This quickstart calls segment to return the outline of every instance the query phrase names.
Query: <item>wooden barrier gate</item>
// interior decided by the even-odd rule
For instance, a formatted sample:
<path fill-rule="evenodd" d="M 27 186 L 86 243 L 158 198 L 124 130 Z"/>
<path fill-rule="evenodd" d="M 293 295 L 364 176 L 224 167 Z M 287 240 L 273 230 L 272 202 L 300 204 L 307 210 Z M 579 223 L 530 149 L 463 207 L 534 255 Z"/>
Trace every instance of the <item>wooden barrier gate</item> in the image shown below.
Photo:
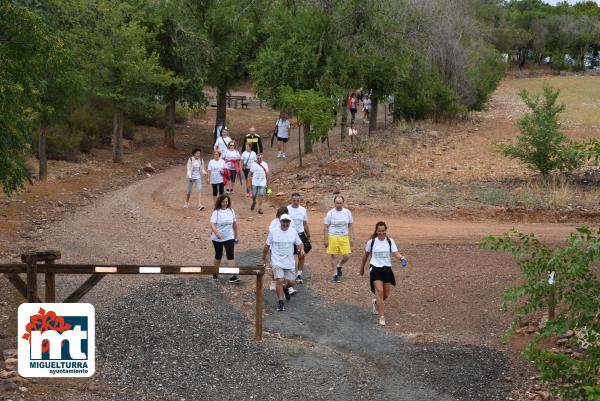
<path fill-rule="evenodd" d="M 223 274 L 252 275 L 256 276 L 256 304 L 255 327 L 255 340 L 262 341 L 263 305 L 264 296 L 263 291 L 263 277 L 265 268 L 261 266 L 220 267 L 216 266 L 140 265 L 93 265 L 71 264 L 55 264 L 55 260 L 61 259 L 61 251 L 52 250 L 25 254 L 21 256 L 23 264 L 0 264 L 0 270 L 23 296 L 31 303 L 42 302 L 38 295 L 37 274 L 41 273 L 45 274 L 45 302 L 56 302 L 55 274 L 92 274 L 83 284 L 61 302 L 68 303 L 73 303 L 77 302 L 108 274 Z M 25 283 L 18 274 L 27 274 Z"/>

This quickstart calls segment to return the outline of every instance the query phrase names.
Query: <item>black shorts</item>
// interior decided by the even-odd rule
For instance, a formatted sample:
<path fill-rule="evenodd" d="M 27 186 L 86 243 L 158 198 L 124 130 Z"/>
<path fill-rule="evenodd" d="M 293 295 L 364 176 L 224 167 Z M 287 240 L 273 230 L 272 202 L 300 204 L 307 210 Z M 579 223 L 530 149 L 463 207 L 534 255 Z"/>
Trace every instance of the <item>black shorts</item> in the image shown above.
<path fill-rule="evenodd" d="M 277 136 L 277 141 L 280 142 L 287 143 L 289 138 L 284 138 Z"/>
<path fill-rule="evenodd" d="M 376 281 L 383 281 L 383 283 L 389 283 L 395 286 L 396 284 L 395 277 L 391 267 L 375 267 L 372 265 L 370 265 L 370 287 L 372 292 L 375 293 L 375 290 L 373 282 Z"/>
<path fill-rule="evenodd" d="M 225 249 L 227 260 L 234 260 L 234 255 L 235 239 L 224 241 L 212 241 L 215 251 L 215 255 L 214 260 L 221 260 L 223 256 L 223 247 Z"/>
<path fill-rule="evenodd" d="M 244 177 L 247 181 L 249 173 L 250 169 L 244 168 L 243 171 Z"/>
<path fill-rule="evenodd" d="M 218 183 L 220 184 L 212 184 L 212 190 L 213 196 L 222 195 L 224 192 L 224 184 L 222 183 Z"/>
<path fill-rule="evenodd" d="M 311 242 L 309 240 L 304 232 L 298 234 L 303 244 L 305 253 L 308 254 L 312 248 Z"/>

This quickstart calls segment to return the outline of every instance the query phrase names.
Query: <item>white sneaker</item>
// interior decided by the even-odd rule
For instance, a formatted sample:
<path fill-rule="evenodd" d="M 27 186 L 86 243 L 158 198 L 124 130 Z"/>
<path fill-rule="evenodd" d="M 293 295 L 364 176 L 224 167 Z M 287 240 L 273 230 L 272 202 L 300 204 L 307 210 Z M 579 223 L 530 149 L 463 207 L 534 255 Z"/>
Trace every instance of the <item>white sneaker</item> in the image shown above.
<path fill-rule="evenodd" d="M 284 153 L 282 153 L 281 157 L 284 158 L 286 158 L 286 154 Z"/>
<path fill-rule="evenodd" d="M 186 202 L 183 207 L 185 209 L 189 208 L 189 204 L 190 203 Z"/>
<path fill-rule="evenodd" d="M 385 318 L 384 316 L 380 316 L 379 320 L 379 324 L 382 326 L 385 326 L 386 324 Z"/>
<path fill-rule="evenodd" d="M 270 288 L 271 291 L 275 291 L 276 289 L 276 285 L 275 281 L 271 281 Z"/>
<path fill-rule="evenodd" d="M 281 152 L 278 152 L 276 158 L 281 158 Z"/>
<path fill-rule="evenodd" d="M 294 296 L 297 292 L 298 291 L 293 288 L 293 287 L 289 287 L 288 291 L 289 291 L 290 296 Z"/>
<path fill-rule="evenodd" d="M 374 298 L 372 298 L 372 314 L 377 315 L 378 313 L 376 299 Z"/>
<path fill-rule="evenodd" d="M 200 203 L 197 207 L 197 209 L 201 211 L 202 210 L 204 209 L 204 206 L 201 204 Z"/>

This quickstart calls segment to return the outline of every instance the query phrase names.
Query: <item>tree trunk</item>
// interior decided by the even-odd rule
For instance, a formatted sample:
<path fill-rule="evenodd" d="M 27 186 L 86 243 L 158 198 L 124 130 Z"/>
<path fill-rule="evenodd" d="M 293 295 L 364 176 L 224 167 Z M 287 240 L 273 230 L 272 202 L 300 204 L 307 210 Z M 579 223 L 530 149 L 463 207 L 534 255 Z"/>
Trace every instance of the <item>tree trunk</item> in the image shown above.
<path fill-rule="evenodd" d="M 167 104 L 165 110 L 165 119 L 166 121 L 164 133 L 163 145 L 173 149 L 175 148 L 175 121 L 176 97 L 175 86 L 171 84 L 167 98 Z"/>
<path fill-rule="evenodd" d="M 45 181 L 47 177 L 47 160 L 46 143 L 48 123 L 44 121 L 41 124 L 39 131 L 38 152 L 39 166 L 38 179 L 41 181 Z"/>
<path fill-rule="evenodd" d="M 310 124 L 304 124 L 304 154 L 308 154 L 312 153 L 312 144 L 310 136 Z"/>
<path fill-rule="evenodd" d="M 376 97 L 372 97 L 371 100 L 371 109 L 369 115 L 369 136 L 372 132 L 377 130 L 377 122 L 378 104 L 378 100 Z"/>
<path fill-rule="evenodd" d="M 113 135 L 112 139 L 113 149 L 113 162 L 118 163 L 123 163 L 123 151 L 122 147 L 123 131 L 123 112 L 118 106 L 114 106 L 113 111 Z"/>
<path fill-rule="evenodd" d="M 301 169 L 303 165 L 302 156 L 302 135 L 301 126 L 299 123 L 298 128 L 298 141 L 299 159 L 299 165 Z"/>
<path fill-rule="evenodd" d="M 217 90 L 217 109 L 215 125 L 220 121 L 226 122 L 226 117 L 227 107 L 226 100 L 227 92 L 227 88 L 219 87 Z"/>
<path fill-rule="evenodd" d="M 347 134 L 347 115 L 348 111 L 346 107 L 342 106 L 340 111 L 341 113 L 341 120 L 340 127 L 341 139 L 342 143 L 344 141 Z"/>

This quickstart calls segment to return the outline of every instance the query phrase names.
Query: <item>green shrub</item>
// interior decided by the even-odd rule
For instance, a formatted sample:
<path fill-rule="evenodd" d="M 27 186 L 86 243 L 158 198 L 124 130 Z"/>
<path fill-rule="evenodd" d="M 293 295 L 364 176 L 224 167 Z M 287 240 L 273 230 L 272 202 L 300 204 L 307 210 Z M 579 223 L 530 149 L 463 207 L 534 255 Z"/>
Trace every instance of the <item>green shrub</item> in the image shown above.
<path fill-rule="evenodd" d="M 510 307 L 515 315 L 512 326 L 505 336 L 511 336 L 521 320 L 533 314 L 547 310 L 550 303 L 554 306 L 556 313 L 529 343 L 523 353 L 524 357 L 535 363 L 541 373 L 541 379 L 550 385 L 551 390 L 565 400 L 579 400 L 597 401 L 600 394 L 600 385 L 597 380 L 600 374 L 600 281 L 597 265 L 600 261 L 600 230 L 594 231 L 586 227 L 579 227 L 576 232 L 569 235 L 565 246 L 553 248 L 543 244 L 532 234 L 526 235 L 513 230 L 500 237 L 487 236 L 479 244 L 482 248 L 512 253 L 521 271 L 521 280 L 515 285 L 508 288 L 504 294 L 503 307 Z M 542 344 L 548 339 L 560 336 L 572 329 L 576 329 L 580 335 L 569 338 L 568 345 L 572 348 L 577 348 L 578 352 L 569 354 L 546 349 Z"/>
<path fill-rule="evenodd" d="M 130 120 L 135 125 L 153 126 L 155 127 L 164 128 L 166 123 L 165 109 L 166 105 L 159 103 L 152 103 L 152 104 L 129 111 L 126 114 L 126 118 Z M 188 118 L 188 110 L 184 107 L 180 105 L 177 105 L 175 115 L 175 122 L 178 124 L 186 123 Z"/>
<path fill-rule="evenodd" d="M 470 91 L 465 95 L 469 98 L 463 103 L 471 110 L 483 110 L 491 95 L 497 87 L 505 71 L 505 65 L 502 61 L 500 53 L 488 46 L 479 43 L 470 50 L 468 59 L 467 74 Z"/>
<path fill-rule="evenodd" d="M 73 131 L 67 126 L 62 124 L 49 127 L 46 136 L 46 154 L 48 160 L 56 160 L 77 161 L 79 156 L 82 133 L 77 131 Z M 32 148 L 35 155 L 39 155 L 38 143 L 39 137 L 39 132 L 36 131 L 31 140 Z"/>
<path fill-rule="evenodd" d="M 543 89 L 543 100 L 538 96 L 532 96 L 525 90 L 520 91 L 520 96 L 531 110 L 531 113 L 525 115 L 517 122 L 521 132 L 515 145 L 501 145 L 500 150 L 505 156 L 517 159 L 530 168 L 539 171 L 542 175 L 546 176 L 552 171 L 570 172 L 582 166 L 585 161 L 582 145 L 571 141 L 559 131 L 558 114 L 565 110 L 564 104 L 556 104 L 559 92 L 546 85 Z"/>

